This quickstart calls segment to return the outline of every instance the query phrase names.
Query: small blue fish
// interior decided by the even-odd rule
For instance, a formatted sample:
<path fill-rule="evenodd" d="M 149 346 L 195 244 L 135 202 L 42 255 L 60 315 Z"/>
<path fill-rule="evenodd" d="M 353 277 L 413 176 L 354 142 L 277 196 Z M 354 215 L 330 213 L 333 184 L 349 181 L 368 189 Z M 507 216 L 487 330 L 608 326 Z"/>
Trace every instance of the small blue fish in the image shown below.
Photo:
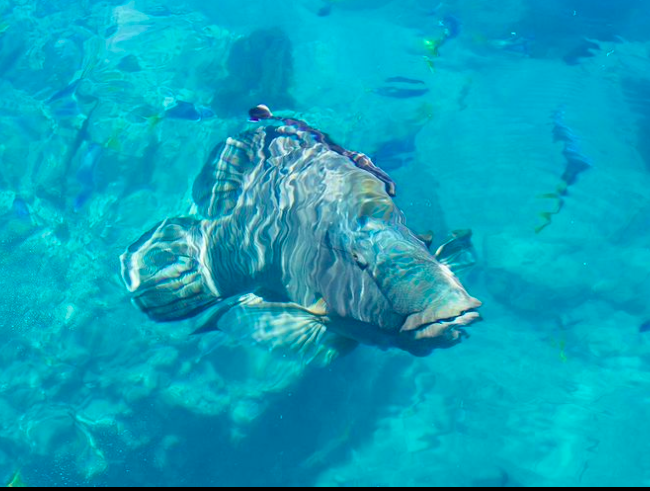
<path fill-rule="evenodd" d="M 195 104 L 183 101 L 177 101 L 176 105 L 168 109 L 164 113 L 164 117 L 193 121 L 200 121 L 214 117 L 215 115 L 214 111 L 208 107 L 195 105 Z"/>
<path fill-rule="evenodd" d="M 321 17 L 325 17 L 330 15 L 332 12 L 332 5 L 331 3 L 324 6 L 318 10 L 317 15 Z"/>
<path fill-rule="evenodd" d="M 579 175 L 585 171 L 593 167 L 591 159 L 584 154 L 580 148 L 578 138 L 574 131 L 564 121 L 565 113 L 564 109 L 558 109 L 553 115 L 553 140 L 556 142 L 564 142 L 564 148 L 562 153 L 565 158 L 567 164 L 562 179 L 569 187 L 576 183 Z"/>
<path fill-rule="evenodd" d="M 142 71 L 142 67 L 140 66 L 138 58 L 135 55 L 131 54 L 122 58 L 120 62 L 116 67 L 123 72 L 134 73 Z"/>
<path fill-rule="evenodd" d="M 582 152 L 579 145 L 579 141 L 577 137 L 570 127 L 565 124 L 564 119 L 564 109 L 559 109 L 553 115 L 553 140 L 563 142 L 564 147 L 562 153 L 566 162 L 566 166 L 562 175 L 560 184 L 555 191 L 551 193 L 547 193 L 542 196 L 545 199 L 551 199 L 555 201 L 554 210 L 541 213 L 544 223 L 536 228 L 536 233 L 540 233 L 546 228 L 551 225 L 553 216 L 557 215 L 565 207 L 565 199 L 568 194 L 569 187 L 577 183 L 579 175 L 585 171 L 594 167 L 591 159 Z"/>
<path fill-rule="evenodd" d="M 66 86 L 53 94 L 46 102 L 49 106 L 52 115 L 60 122 L 64 122 L 67 120 L 74 120 L 83 114 L 83 110 L 77 98 L 77 90 L 83 79 L 77 78 Z"/>
<path fill-rule="evenodd" d="M 76 79 L 64 88 L 58 91 L 50 97 L 47 101 L 47 103 L 52 103 L 61 99 L 69 97 L 73 97 L 82 79 Z"/>
<path fill-rule="evenodd" d="M 26 202 L 22 198 L 16 197 L 14 200 L 12 207 L 13 214 L 20 219 L 26 219 L 30 217 L 30 211 L 28 206 Z"/>
<path fill-rule="evenodd" d="M 380 96 L 403 99 L 423 96 L 430 91 L 421 80 L 409 78 L 401 76 L 396 76 L 385 79 L 385 85 L 372 91 Z"/>
<path fill-rule="evenodd" d="M 419 89 L 401 88 L 391 86 L 387 87 L 383 87 L 373 90 L 377 94 L 386 97 L 402 99 L 420 97 L 428 93 L 429 89 L 427 88 Z"/>
<path fill-rule="evenodd" d="M 76 197 L 74 201 L 74 211 L 78 212 L 91 197 L 95 189 L 95 178 L 97 165 L 103 155 L 104 147 L 91 142 L 88 146 L 87 151 L 77 171 L 76 176 L 77 180 L 82 186 L 82 190 Z"/>
<path fill-rule="evenodd" d="M 116 25 L 111 25 L 105 30 L 104 34 L 104 38 L 109 38 L 115 35 L 118 31 L 119 27 Z"/>
<path fill-rule="evenodd" d="M 569 52 L 563 57 L 563 61 L 568 65 L 575 66 L 580 64 L 583 58 L 587 58 L 594 57 L 595 55 L 594 51 L 600 51 L 601 49 L 599 45 L 591 41 L 583 40 L 581 43 Z"/>
<path fill-rule="evenodd" d="M 4 76 L 13 69 L 18 62 L 24 58 L 27 51 L 26 47 L 22 44 L 18 44 L 12 48 L 6 40 L 4 40 L 0 47 L 3 51 L 3 55 L 0 59 L 0 76 Z"/>
<path fill-rule="evenodd" d="M 564 142 L 571 143 L 576 141 L 577 137 L 569 127 L 561 121 L 556 121 L 553 128 L 553 142 Z"/>
<path fill-rule="evenodd" d="M 562 179 L 568 185 L 572 185 L 576 183 L 579 175 L 585 171 L 593 167 L 592 161 L 582 153 L 578 146 L 572 143 L 568 143 L 563 151 L 563 154 L 567 162 L 567 164 Z"/>
<path fill-rule="evenodd" d="M 376 165 L 387 171 L 393 171 L 412 163 L 415 159 L 415 154 L 416 150 L 415 141 L 416 134 L 412 134 L 404 138 L 391 140 L 382 144 L 373 155 L 372 159 Z"/>
<path fill-rule="evenodd" d="M 505 51 L 529 57 L 531 46 L 534 40 L 534 36 L 524 36 L 514 33 L 509 38 L 503 39 L 498 39 L 492 42 L 493 45 Z"/>
<path fill-rule="evenodd" d="M 201 115 L 202 119 L 203 120 L 210 119 L 216 116 L 216 113 L 210 107 L 204 106 L 197 106 L 197 108 Z"/>
<path fill-rule="evenodd" d="M 647 321 L 640 326 L 639 331 L 641 333 L 645 333 L 650 332 L 650 321 Z"/>
<path fill-rule="evenodd" d="M 52 113 L 58 120 L 70 118 L 75 118 L 81 115 L 83 111 L 77 102 L 73 100 L 69 100 L 64 102 L 53 105 L 52 109 Z"/>
<path fill-rule="evenodd" d="M 440 25 L 445 28 L 445 31 L 447 39 L 451 39 L 455 38 L 459 36 L 461 31 L 461 24 L 459 19 L 452 15 L 447 15 L 440 21 Z"/>
<path fill-rule="evenodd" d="M 400 76 L 394 76 L 396 77 L 391 77 L 386 79 L 385 82 L 388 83 L 405 83 L 417 85 L 425 85 L 424 81 L 418 79 L 414 79 Z"/>
<path fill-rule="evenodd" d="M 81 192 L 77 195 L 74 201 L 73 208 L 75 213 L 79 212 L 91 197 L 93 193 L 93 188 L 83 188 Z"/>

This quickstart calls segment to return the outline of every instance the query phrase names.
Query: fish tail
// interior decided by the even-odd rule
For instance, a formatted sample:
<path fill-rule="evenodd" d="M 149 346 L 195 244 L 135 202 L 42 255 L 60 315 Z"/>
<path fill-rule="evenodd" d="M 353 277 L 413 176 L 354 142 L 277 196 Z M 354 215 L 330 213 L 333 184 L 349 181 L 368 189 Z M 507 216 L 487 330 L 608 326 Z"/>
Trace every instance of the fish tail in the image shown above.
<path fill-rule="evenodd" d="M 133 302 L 154 321 L 161 322 L 178 321 L 196 316 L 218 302 L 220 298 L 209 271 L 203 261 L 204 239 L 200 221 L 188 218 L 175 218 L 164 221 L 145 234 L 126 251 L 121 257 L 123 279 L 128 289 L 133 294 Z"/>

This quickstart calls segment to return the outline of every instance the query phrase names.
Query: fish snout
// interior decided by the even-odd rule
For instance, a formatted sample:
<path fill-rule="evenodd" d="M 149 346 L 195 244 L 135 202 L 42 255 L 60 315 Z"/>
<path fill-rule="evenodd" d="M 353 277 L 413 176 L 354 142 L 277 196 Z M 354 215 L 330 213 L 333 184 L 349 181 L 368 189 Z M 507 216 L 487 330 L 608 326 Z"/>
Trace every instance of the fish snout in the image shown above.
<path fill-rule="evenodd" d="M 422 311 L 409 315 L 406 319 L 401 329 L 401 333 L 405 333 L 414 340 L 421 340 L 428 339 L 437 341 L 442 345 L 453 345 L 461 341 L 463 337 L 469 337 L 464 328 L 469 325 L 480 320 L 481 316 L 477 311 L 483 304 L 478 299 L 471 297 L 465 293 L 454 298 L 445 300 L 439 305 L 434 305 Z"/>

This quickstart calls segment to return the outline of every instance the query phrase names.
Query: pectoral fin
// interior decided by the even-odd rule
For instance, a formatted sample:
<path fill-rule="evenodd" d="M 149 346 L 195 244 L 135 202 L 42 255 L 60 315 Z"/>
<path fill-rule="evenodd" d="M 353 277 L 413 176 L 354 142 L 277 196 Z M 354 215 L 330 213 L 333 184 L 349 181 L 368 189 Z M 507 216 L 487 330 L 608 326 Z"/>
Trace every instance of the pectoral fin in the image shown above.
<path fill-rule="evenodd" d="M 306 308 L 294 303 L 268 301 L 256 294 L 250 293 L 239 297 L 226 300 L 213 308 L 210 316 L 206 317 L 196 334 L 217 330 L 222 331 L 238 339 L 250 342 L 282 356 L 293 356 L 306 363 L 313 363 L 323 366 L 356 347 L 356 342 L 329 331 L 327 327 L 328 320 L 322 302 Z"/>
<path fill-rule="evenodd" d="M 438 248 L 435 256 L 438 261 L 446 265 L 455 273 L 465 270 L 475 265 L 477 261 L 475 250 L 471 241 L 472 234 L 471 230 L 459 230 L 452 232 L 451 237 L 448 241 Z"/>

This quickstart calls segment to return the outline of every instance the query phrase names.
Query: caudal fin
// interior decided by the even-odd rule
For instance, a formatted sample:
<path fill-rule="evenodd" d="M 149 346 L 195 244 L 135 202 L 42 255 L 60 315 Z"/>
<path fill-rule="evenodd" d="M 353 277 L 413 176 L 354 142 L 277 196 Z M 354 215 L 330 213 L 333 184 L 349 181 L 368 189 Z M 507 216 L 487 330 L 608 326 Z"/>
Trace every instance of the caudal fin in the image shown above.
<path fill-rule="evenodd" d="M 145 234 L 126 251 L 121 257 L 123 279 L 129 291 L 134 294 L 133 302 L 152 319 L 158 322 L 178 321 L 194 317 L 220 300 L 215 291 L 209 287 L 210 277 L 207 269 L 200 261 L 203 238 L 199 221 L 187 218 L 175 218 L 164 221 Z"/>

